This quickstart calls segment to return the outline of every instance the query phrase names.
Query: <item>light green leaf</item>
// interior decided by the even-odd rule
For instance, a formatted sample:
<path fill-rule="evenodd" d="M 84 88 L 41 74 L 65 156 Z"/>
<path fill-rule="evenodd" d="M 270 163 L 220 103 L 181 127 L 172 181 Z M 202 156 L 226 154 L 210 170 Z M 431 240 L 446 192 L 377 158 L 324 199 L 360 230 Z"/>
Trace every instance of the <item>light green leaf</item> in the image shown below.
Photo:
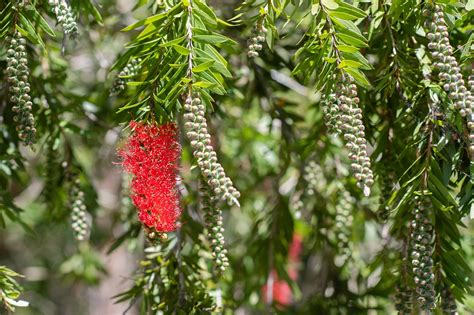
<path fill-rule="evenodd" d="M 315 3 L 317 4 L 313 4 L 311 8 L 311 14 L 315 16 L 319 13 L 319 9 L 320 9 L 319 3 Z"/>
<path fill-rule="evenodd" d="M 190 52 L 189 49 L 186 48 L 179 45 L 174 44 L 173 46 L 172 44 L 172 46 L 176 51 L 182 55 L 186 56 L 189 55 Z"/>
<path fill-rule="evenodd" d="M 337 47 L 341 52 L 345 52 L 350 53 L 358 52 L 360 50 L 356 47 L 354 47 L 346 45 L 340 44 L 341 45 L 337 45 Z"/>
<path fill-rule="evenodd" d="M 169 12 L 163 12 L 146 18 L 128 26 L 122 29 L 121 31 L 124 32 L 130 31 L 139 27 L 146 25 L 165 19 L 168 13 Z"/>
<path fill-rule="evenodd" d="M 366 88 L 370 88 L 371 86 L 365 75 L 357 69 L 351 68 L 344 68 L 344 71 L 353 76 L 356 81 L 361 85 Z"/>
<path fill-rule="evenodd" d="M 333 63 L 338 59 L 331 57 L 324 57 L 323 59 L 328 63 Z"/>
<path fill-rule="evenodd" d="M 466 4 L 465 8 L 467 11 L 471 11 L 474 10 L 474 0 L 468 0 L 467 4 Z"/>
<path fill-rule="evenodd" d="M 192 72 L 195 73 L 201 72 L 206 70 L 210 68 L 215 62 L 211 60 L 212 61 L 203 62 L 205 63 L 200 64 L 192 69 Z"/>
<path fill-rule="evenodd" d="M 209 88 L 216 86 L 216 84 L 210 82 L 204 81 L 201 81 L 193 83 L 193 85 L 194 87 Z"/>
<path fill-rule="evenodd" d="M 168 42 L 161 44 L 160 43 L 160 47 L 168 47 L 173 46 L 179 44 L 183 41 L 185 40 L 186 36 L 182 36 L 182 37 L 177 38 Z"/>
<path fill-rule="evenodd" d="M 322 0 L 322 5 L 326 8 L 330 10 L 334 10 L 338 8 L 340 6 L 335 2 L 337 1 L 331 0 Z"/>
<path fill-rule="evenodd" d="M 343 1 L 338 1 L 339 7 L 336 11 L 343 12 L 349 14 L 358 18 L 364 18 L 368 15 L 364 11 L 356 7 L 355 6 Z"/>
<path fill-rule="evenodd" d="M 30 20 L 39 25 L 39 27 L 49 35 L 53 37 L 57 36 L 56 35 L 54 31 L 44 19 L 41 15 L 36 9 L 32 9 L 25 12 Z"/>
<path fill-rule="evenodd" d="M 211 34 L 213 35 L 197 35 L 193 36 L 193 40 L 202 43 L 208 43 L 213 45 L 218 46 L 222 44 L 229 44 L 234 45 L 238 44 L 234 41 L 222 35 L 215 33 Z"/>
<path fill-rule="evenodd" d="M 362 63 L 355 61 L 346 59 L 344 60 L 343 60 L 339 63 L 338 68 L 348 68 L 346 67 L 355 68 L 360 68 L 362 65 Z"/>
<path fill-rule="evenodd" d="M 364 41 L 354 36 L 342 33 L 336 33 L 336 36 L 343 41 L 348 44 L 358 47 L 368 47 L 368 44 Z"/>

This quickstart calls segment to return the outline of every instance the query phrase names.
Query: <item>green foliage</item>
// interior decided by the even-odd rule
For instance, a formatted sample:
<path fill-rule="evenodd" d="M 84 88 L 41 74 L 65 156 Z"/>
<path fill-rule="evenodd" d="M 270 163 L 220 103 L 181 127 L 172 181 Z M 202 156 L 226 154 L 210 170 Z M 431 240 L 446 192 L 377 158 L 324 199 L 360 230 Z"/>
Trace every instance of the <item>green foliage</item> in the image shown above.
<path fill-rule="evenodd" d="M 21 293 L 21 288 L 18 284 L 14 278 L 20 276 L 19 274 L 9 269 L 4 266 L 0 266 L 0 303 L 1 301 L 0 310 L 14 311 L 16 307 L 28 307 L 28 302 L 23 301 L 18 299 Z"/>

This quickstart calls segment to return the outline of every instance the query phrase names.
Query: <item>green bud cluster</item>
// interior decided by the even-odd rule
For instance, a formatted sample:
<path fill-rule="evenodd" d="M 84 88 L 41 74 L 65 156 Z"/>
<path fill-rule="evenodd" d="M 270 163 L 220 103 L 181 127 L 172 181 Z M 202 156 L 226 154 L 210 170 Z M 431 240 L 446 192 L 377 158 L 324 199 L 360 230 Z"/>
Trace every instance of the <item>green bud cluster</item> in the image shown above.
<path fill-rule="evenodd" d="M 395 309 L 397 310 L 399 315 L 411 315 L 412 313 L 412 292 L 410 288 L 409 287 L 404 285 L 398 284 L 396 289 L 395 304 Z"/>
<path fill-rule="evenodd" d="M 259 55 L 259 51 L 261 51 L 263 47 L 263 44 L 265 40 L 265 36 L 268 30 L 264 27 L 262 22 L 258 22 L 255 26 L 252 36 L 249 40 L 248 43 L 248 57 L 253 58 L 258 57 Z"/>
<path fill-rule="evenodd" d="M 303 211 L 305 204 L 301 199 L 301 195 L 297 197 L 299 198 L 295 198 L 294 202 L 293 203 L 294 213 L 301 213 L 299 212 Z"/>
<path fill-rule="evenodd" d="M 223 234 L 224 232 L 222 210 L 218 207 L 218 203 L 215 196 L 212 196 L 209 187 L 205 181 L 201 179 L 200 193 L 202 209 L 204 213 L 204 217 L 206 225 L 208 239 L 210 240 L 213 259 L 215 263 L 217 272 L 221 273 L 225 271 L 229 264 L 227 256 L 227 249 L 224 248 L 225 242 Z"/>
<path fill-rule="evenodd" d="M 350 242 L 352 225 L 353 221 L 352 210 L 352 206 L 354 203 L 354 199 L 348 191 L 344 191 L 336 207 L 335 228 L 337 240 L 337 244 L 338 252 L 341 257 L 343 262 L 346 262 L 349 257 L 351 257 L 351 249 Z"/>
<path fill-rule="evenodd" d="M 74 234 L 75 238 L 79 241 L 83 241 L 88 237 L 89 231 L 89 227 L 87 223 L 86 212 L 86 207 L 84 197 L 84 193 L 80 187 L 80 183 L 79 179 L 75 179 L 72 184 L 70 192 L 71 210 L 71 224 Z"/>
<path fill-rule="evenodd" d="M 452 315 L 456 315 L 457 313 L 458 315 L 456 302 L 454 296 L 453 296 L 451 291 L 448 287 L 444 287 L 442 291 L 441 292 L 441 307 L 443 314 Z"/>
<path fill-rule="evenodd" d="M 345 74 L 337 85 L 337 94 L 330 93 L 326 103 L 331 105 L 326 106 L 326 120 L 328 128 L 338 134 L 342 134 L 345 141 L 345 145 L 349 152 L 349 157 L 352 162 L 351 167 L 358 182 L 358 186 L 363 190 L 367 197 L 370 193 L 370 188 L 374 182 L 370 159 L 367 152 L 367 142 L 365 138 L 365 128 L 362 121 L 362 110 L 358 107 L 359 101 L 357 88 L 352 77 Z"/>
<path fill-rule="evenodd" d="M 432 255 L 433 249 L 432 245 L 433 241 L 433 228 L 430 217 L 430 205 L 428 199 L 416 196 L 415 201 L 416 205 L 413 211 L 414 218 L 411 222 L 411 249 L 412 251 L 410 256 L 413 275 L 413 280 L 416 286 L 415 292 L 417 297 L 417 301 L 422 309 L 429 311 L 435 309 L 435 304 L 436 292 L 434 286 L 435 279 Z"/>
<path fill-rule="evenodd" d="M 55 140 L 53 137 L 47 142 L 46 162 L 45 169 L 45 185 L 44 192 L 45 192 L 44 196 L 46 201 L 49 205 L 52 211 L 52 206 L 55 195 L 57 190 L 59 175 L 59 164 L 57 159 L 58 153 L 54 146 Z"/>
<path fill-rule="evenodd" d="M 193 149 L 193 154 L 197 159 L 197 163 L 203 175 L 213 194 L 223 201 L 227 201 L 229 205 L 235 204 L 239 206 L 238 199 L 241 195 L 234 186 L 230 178 L 226 176 L 224 169 L 217 160 L 217 155 L 211 144 L 211 136 L 207 128 L 207 124 L 205 116 L 205 106 L 201 104 L 201 100 L 197 94 L 194 97 L 188 96 L 184 106 L 185 112 L 184 116 L 186 135 L 190 142 Z"/>
<path fill-rule="evenodd" d="M 140 69 L 141 58 L 137 58 L 139 59 L 134 59 L 129 62 L 120 72 L 113 84 L 110 91 L 110 95 L 118 95 L 125 90 L 126 86 L 126 84 L 130 79 L 128 78 L 136 76 L 139 73 Z"/>
<path fill-rule="evenodd" d="M 314 161 L 310 161 L 304 168 L 304 178 L 306 182 L 306 186 L 305 193 L 310 196 L 314 195 L 317 190 L 317 187 L 322 183 L 319 183 L 323 180 L 324 180 L 321 176 L 322 171 L 318 164 Z"/>
<path fill-rule="evenodd" d="M 462 77 L 461 70 L 456 59 L 453 55 L 454 50 L 449 41 L 449 33 L 444 18 L 444 14 L 441 6 L 435 4 L 434 9 L 424 9 L 423 14 L 428 17 L 424 25 L 428 31 L 426 36 L 429 41 L 428 47 L 434 60 L 434 66 L 439 72 L 439 77 L 442 83 L 443 89 L 448 93 L 448 97 L 452 100 L 454 106 L 462 116 L 467 118 L 469 133 L 469 152 L 472 160 L 474 157 L 474 91 L 469 91 L 466 87 L 464 79 Z"/>
<path fill-rule="evenodd" d="M 323 99 L 322 103 L 325 120 L 327 128 L 329 132 L 336 135 L 341 133 L 341 128 L 342 123 L 340 115 L 340 111 L 338 107 L 336 95 L 335 93 L 330 93 L 327 98 Z"/>
<path fill-rule="evenodd" d="M 14 119 L 19 137 L 25 145 L 31 145 L 34 143 L 36 131 L 35 126 L 35 120 L 33 114 L 31 113 L 33 104 L 31 101 L 30 90 L 30 86 L 28 82 L 29 74 L 27 55 L 25 49 L 26 41 L 19 32 L 15 32 L 11 38 L 7 39 L 9 42 L 9 47 L 7 51 L 7 68 L 8 80 L 10 84 L 10 101 L 14 104 L 11 109 L 14 113 Z"/>
<path fill-rule="evenodd" d="M 78 35 L 78 29 L 76 21 L 70 6 L 65 0 L 49 0 L 49 3 L 56 18 L 58 23 L 62 26 L 64 33 L 69 36 L 70 39 L 75 39 Z"/>
<path fill-rule="evenodd" d="M 466 106 L 471 106 L 471 110 L 469 113 L 467 125 L 468 125 L 469 133 L 469 142 L 470 140 L 469 149 L 469 153 L 471 157 L 472 160 L 474 160 L 474 73 L 468 77 L 468 81 L 469 93 L 467 97 L 466 104 Z"/>
<path fill-rule="evenodd" d="M 390 214 L 390 208 L 386 204 L 391 196 L 393 185 L 392 169 L 388 166 L 382 166 L 379 179 L 381 180 L 380 190 L 381 188 L 380 201 L 380 207 L 377 214 L 381 221 L 386 222 Z"/>

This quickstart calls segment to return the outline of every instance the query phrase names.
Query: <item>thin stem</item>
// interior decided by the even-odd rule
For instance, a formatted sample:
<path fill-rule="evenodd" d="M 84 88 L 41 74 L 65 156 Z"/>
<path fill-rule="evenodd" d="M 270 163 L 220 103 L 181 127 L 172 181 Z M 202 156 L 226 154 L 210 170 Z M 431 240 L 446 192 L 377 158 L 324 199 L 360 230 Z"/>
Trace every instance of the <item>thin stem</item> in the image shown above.
<path fill-rule="evenodd" d="M 335 30 L 333 22 L 331 20 L 326 8 L 325 7 L 322 2 L 322 0 L 319 1 L 319 2 L 322 9 L 325 15 L 326 21 L 330 29 L 331 39 L 331 44 L 336 55 L 336 62 L 338 66 L 342 61 L 342 57 L 340 52 L 338 48 L 337 49 L 337 44 L 338 42 L 335 33 L 334 29 Z"/>
<path fill-rule="evenodd" d="M 193 65 L 194 59 L 193 52 L 194 54 L 193 39 L 193 23 L 192 18 L 193 10 L 192 8 L 193 4 L 192 0 L 189 0 L 189 4 L 187 8 L 187 14 L 188 12 L 186 23 L 186 32 L 187 44 L 187 48 L 189 51 L 188 57 L 188 61 L 187 78 L 190 80 L 188 84 L 188 97 L 192 97 L 193 72 Z"/>

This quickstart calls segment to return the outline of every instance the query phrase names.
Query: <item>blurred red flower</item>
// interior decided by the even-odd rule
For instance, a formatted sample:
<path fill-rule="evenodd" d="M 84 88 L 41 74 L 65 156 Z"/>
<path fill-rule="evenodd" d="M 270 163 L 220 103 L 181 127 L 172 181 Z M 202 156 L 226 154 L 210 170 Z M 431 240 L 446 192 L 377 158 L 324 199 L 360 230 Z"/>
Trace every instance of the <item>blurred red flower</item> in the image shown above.
<path fill-rule="evenodd" d="M 281 306 L 286 306 L 290 305 L 293 301 L 293 296 L 292 291 L 288 283 L 284 280 L 280 280 L 275 270 L 272 270 L 271 277 L 273 278 L 272 295 L 272 300 Z M 268 303 L 270 299 L 268 289 L 268 281 L 267 284 L 263 286 L 262 290 L 262 294 L 264 298 L 264 300 Z"/>
<path fill-rule="evenodd" d="M 179 193 L 177 188 L 178 163 L 181 153 L 181 148 L 178 140 L 178 133 L 175 123 L 160 125 L 131 121 L 130 126 L 132 132 L 124 146 L 119 152 L 123 167 L 127 172 L 133 175 L 130 186 L 131 192 L 131 198 L 138 211 L 138 215 L 141 222 L 148 227 L 153 228 L 160 232 L 169 232 L 175 230 L 182 211 L 179 202 Z"/>
<path fill-rule="evenodd" d="M 262 288 L 262 295 L 266 303 L 270 303 L 273 301 L 282 307 L 285 307 L 293 303 L 293 293 L 288 283 L 284 280 L 279 279 L 278 275 L 275 270 L 272 270 L 270 277 L 273 281 L 268 281 Z M 301 235 L 296 232 L 293 235 L 292 241 L 289 247 L 288 256 L 288 264 L 287 269 L 289 278 L 294 281 L 296 281 L 298 277 L 298 273 L 297 266 L 300 262 L 300 256 L 302 248 L 302 243 L 303 239 Z M 273 282 L 272 289 L 272 294 L 270 297 L 268 290 L 268 285 Z"/>

